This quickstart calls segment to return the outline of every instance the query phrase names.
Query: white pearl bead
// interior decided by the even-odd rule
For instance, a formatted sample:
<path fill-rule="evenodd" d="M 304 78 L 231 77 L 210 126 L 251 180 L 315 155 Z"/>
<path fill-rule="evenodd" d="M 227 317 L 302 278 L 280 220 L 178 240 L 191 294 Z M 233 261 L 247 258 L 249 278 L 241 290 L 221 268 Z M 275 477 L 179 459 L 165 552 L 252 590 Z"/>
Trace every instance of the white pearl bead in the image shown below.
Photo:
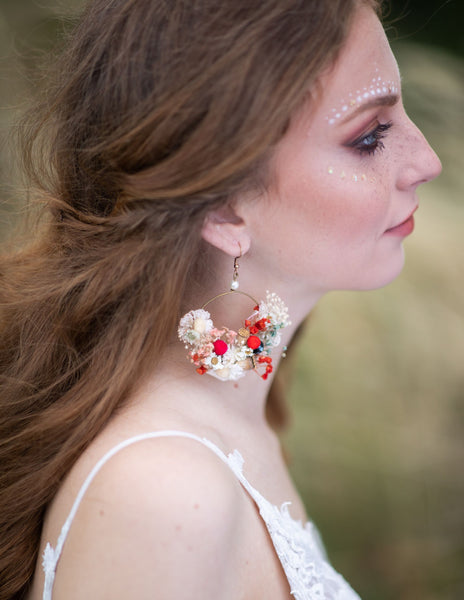
<path fill-rule="evenodd" d="M 231 282 L 231 290 L 237 290 L 239 287 L 239 282 L 235 280 Z"/>

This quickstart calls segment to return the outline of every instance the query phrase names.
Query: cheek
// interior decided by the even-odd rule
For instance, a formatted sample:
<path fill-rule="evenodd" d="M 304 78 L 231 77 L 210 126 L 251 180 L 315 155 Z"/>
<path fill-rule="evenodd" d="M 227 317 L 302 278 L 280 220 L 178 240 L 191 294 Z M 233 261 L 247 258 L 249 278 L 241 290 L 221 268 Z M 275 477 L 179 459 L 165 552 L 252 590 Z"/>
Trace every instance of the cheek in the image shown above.
<path fill-rule="evenodd" d="M 334 247 L 345 246 L 346 251 L 353 247 L 378 237 L 384 230 L 388 208 L 388 200 L 385 186 L 378 182 L 372 183 L 366 179 L 339 177 L 326 171 L 311 181 L 310 185 L 303 178 L 290 180 L 286 190 L 289 208 L 293 204 L 292 212 L 299 215 L 298 224 L 311 232 L 311 239 L 324 241 Z"/>
<path fill-rule="evenodd" d="M 334 222 L 344 221 L 345 228 L 353 231 L 371 230 L 372 235 L 372 227 L 382 234 L 387 224 L 390 207 L 390 190 L 388 170 L 379 166 L 384 162 L 374 158 L 365 161 L 360 166 L 359 161 L 354 161 L 339 159 L 328 165 L 326 164 L 320 166 L 321 181 L 325 181 L 326 199 L 326 204 L 330 209 L 330 215 Z"/>
<path fill-rule="evenodd" d="M 275 165 L 277 177 L 269 199 L 269 210 L 261 227 L 261 234 L 273 238 L 280 247 L 280 260 L 288 263 L 287 268 L 293 271 L 298 269 L 311 270 L 319 275 L 325 272 L 349 270 L 367 264 L 376 252 L 376 244 L 387 227 L 390 206 L 388 190 L 388 174 L 383 168 L 374 168 L 380 161 L 374 159 L 361 162 L 356 157 L 336 156 L 333 164 L 327 164 L 327 154 L 306 152 L 304 148 L 292 147 L 291 157 L 281 155 Z"/>
<path fill-rule="evenodd" d="M 389 247 L 381 237 L 389 224 L 389 197 L 386 185 L 334 180 L 328 176 L 313 179 L 307 176 L 286 177 L 285 186 L 281 185 L 278 193 L 269 198 L 260 219 L 255 220 L 256 246 L 264 263 L 270 260 L 274 277 L 278 272 L 283 281 L 298 281 L 300 285 L 306 282 L 314 288 L 324 291 L 332 289 L 370 289 L 384 285 L 396 277 L 402 266 L 402 259 L 392 239 Z"/>

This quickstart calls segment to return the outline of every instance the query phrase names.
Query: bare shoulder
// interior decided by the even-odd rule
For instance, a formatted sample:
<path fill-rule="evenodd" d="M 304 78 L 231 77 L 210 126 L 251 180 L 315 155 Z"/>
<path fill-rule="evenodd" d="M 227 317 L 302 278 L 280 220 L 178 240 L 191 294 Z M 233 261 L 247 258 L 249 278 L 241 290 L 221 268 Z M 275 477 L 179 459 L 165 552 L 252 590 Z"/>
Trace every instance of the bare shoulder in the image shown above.
<path fill-rule="evenodd" d="M 236 597 L 234 579 L 230 574 L 241 560 L 240 553 L 244 540 L 243 517 L 248 508 L 243 490 L 228 466 L 208 448 L 194 440 L 171 437 L 137 442 L 114 455 L 103 467 L 89 487 L 70 530 L 57 571 L 54 598 L 98 597 L 115 599 L 132 597 L 152 599 L 155 589 L 161 598 L 219 598 Z"/>

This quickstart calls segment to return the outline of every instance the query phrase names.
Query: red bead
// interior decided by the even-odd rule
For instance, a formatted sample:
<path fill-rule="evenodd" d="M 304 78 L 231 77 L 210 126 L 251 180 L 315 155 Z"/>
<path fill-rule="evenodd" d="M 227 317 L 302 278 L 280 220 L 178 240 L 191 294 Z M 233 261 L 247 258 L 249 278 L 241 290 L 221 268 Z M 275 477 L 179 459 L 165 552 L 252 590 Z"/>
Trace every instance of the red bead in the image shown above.
<path fill-rule="evenodd" d="M 205 374 L 207 370 L 205 366 L 202 365 L 202 366 L 196 369 L 197 373 L 201 375 Z"/>
<path fill-rule="evenodd" d="M 219 356 L 223 355 L 227 352 L 228 348 L 227 344 L 222 340 L 221 341 L 220 339 L 213 342 L 214 352 Z"/>
<path fill-rule="evenodd" d="M 252 335 L 247 339 L 247 346 L 252 349 L 254 350 L 258 348 L 261 344 L 261 341 L 259 337 Z"/>

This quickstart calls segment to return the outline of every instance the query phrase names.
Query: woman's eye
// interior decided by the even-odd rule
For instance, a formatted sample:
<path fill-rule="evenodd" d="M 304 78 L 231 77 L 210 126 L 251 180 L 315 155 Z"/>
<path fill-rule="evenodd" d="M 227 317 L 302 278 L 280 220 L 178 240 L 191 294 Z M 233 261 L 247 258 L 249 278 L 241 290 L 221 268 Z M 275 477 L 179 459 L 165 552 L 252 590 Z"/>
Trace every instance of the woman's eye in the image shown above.
<path fill-rule="evenodd" d="M 373 155 L 377 150 L 381 150 L 385 147 L 381 140 L 385 137 L 387 131 L 392 127 L 392 121 L 384 124 L 378 123 L 374 129 L 367 133 L 359 137 L 348 145 L 353 148 L 364 154 Z"/>

